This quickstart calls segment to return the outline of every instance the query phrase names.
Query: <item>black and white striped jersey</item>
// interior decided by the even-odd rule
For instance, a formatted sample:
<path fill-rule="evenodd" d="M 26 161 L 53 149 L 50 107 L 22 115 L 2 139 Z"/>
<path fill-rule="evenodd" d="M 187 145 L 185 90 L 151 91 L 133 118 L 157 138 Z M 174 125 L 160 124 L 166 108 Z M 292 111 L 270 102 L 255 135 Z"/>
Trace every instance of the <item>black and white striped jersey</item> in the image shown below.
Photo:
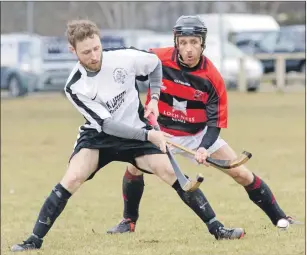
<path fill-rule="evenodd" d="M 158 57 L 154 54 L 134 49 L 119 48 L 115 49 L 104 50 L 101 71 L 94 73 L 87 72 L 83 66 L 78 62 L 72 71 L 68 79 L 64 89 L 67 97 L 77 109 L 86 119 L 86 123 L 81 130 L 88 129 L 95 129 L 100 133 L 104 119 L 111 117 L 116 121 L 133 127 L 142 128 L 146 124 L 142 121 L 143 117 L 139 110 L 143 108 L 140 101 L 138 92 L 135 81 L 135 77 L 140 75 L 145 76 L 149 74 L 155 69 L 158 64 Z"/>

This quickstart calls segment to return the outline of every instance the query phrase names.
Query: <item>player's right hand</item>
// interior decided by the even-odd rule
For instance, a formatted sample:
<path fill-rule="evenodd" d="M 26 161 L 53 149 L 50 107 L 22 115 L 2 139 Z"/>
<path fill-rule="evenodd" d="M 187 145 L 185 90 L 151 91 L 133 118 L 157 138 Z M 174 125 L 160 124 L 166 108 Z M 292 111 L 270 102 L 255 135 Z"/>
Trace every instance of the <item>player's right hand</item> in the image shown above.
<path fill-rule="evenodd" d="M 154 144 L 158 147 L 159 147 L 162 152 L 166 153 L 166 137 L 165 133 L 161 131 L 151 130 L 148 133 L 148 140 Z"/>
<path fill-rule="evenodd" d="M 154 99 L 152 99 L 145 108 L 145 110 L 144 117 L 147 118 L 151 114 L 153 114 L 154 117 L 157 122 L 158 115 L 159 117 L 158 101 Z"/>
<path fill-rule="evenodd" d="M 210 165 L 206 160 L 208 156 L 208 153 L 206 149 L 202 147 L 200 147 L 196 152 L 195 156 L 195 160 L 200 164 L 204 164 L 205 166 L 209 167 Z"/>

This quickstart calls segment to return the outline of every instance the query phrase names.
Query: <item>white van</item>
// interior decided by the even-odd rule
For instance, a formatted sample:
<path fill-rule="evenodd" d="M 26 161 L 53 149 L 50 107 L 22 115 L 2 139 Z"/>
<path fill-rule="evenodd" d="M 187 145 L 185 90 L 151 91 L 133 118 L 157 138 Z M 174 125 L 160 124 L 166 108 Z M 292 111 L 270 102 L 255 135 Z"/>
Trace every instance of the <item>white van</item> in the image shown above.
<path fill-rule="evenodd" d="M 256 14 L 229 14 L 227 13 L 223 14 L 213 13 L 208 14 L 197 14 L 204 22 L 208 29 L 208 34 L 213 34 L 222 35 L 224 38 L 224 40 L 228 40 L 236 44 L 238 37 L 242 37 L 246 34 L 250 34 L 247 36 L 262 36 L 262 33 L 273 31 L 279 31 L 280 27 L 276 20 L 272 16 L 268 15 Z"/>

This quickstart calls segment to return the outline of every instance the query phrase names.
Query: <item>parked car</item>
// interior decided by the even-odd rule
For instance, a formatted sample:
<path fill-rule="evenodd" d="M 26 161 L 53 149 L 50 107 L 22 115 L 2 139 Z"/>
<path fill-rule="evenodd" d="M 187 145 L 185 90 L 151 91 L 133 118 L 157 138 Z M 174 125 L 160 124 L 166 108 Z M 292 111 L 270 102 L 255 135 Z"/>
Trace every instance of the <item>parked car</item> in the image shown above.
<path fill-rule="evenodd" d="M 77 60 L 73 54 L 68 51 L 68 44 L 66 38 L 56 37 L 46 37 L 33 34 L 1 34 L 1 78 L 2 84 L 1 88 L 5 89 L 13 87 L 12 84 L 19 84 L 14 87 L 22 87 L 26 88 L 28 92 L 39 91 L 54 90 L 63 89 L 67 78 L 70 72 Z M 18 78 L 11 80 L 12 74 Z M 7 75 L 9 70 L 10 75 Z"/>
<path fill-rule="evenodd" d="M 37 37 L 32 39 L 32 44 L 30 44 L 28 36 L 24 35 L 15 36 L 1 35 L 1 89 L 9 91 L 10 96 L 20 96 L 25 95 L 28 91 L 33 91 L 36 85 L 36 76 L 33 70 L 36 64 L 36 60 L 35 49 L 38 43 Z"/>
<path fill-rule="evenodd" d="M 297 25 L 295 26 L 289 26 L 281 27 L 279 31 L 273 31 L 268 33 L 258 40 L 243 40 L 237 43 L 237 45 L 241 50 L 250 55 L 260 53 L 266 53 L 270 54 L 279 53 L 305 53 L 306 44 L 305 35 L 305 25 Z M 296 71 L 297 72 L 305 72 L 306 57 L 300 59 L 290 59 L 286 60 L 286 72 Z M 268 60 L 261 60 L 264 67 L 264 73 L 275 72 L 275 60 L 270 59 Z"/>

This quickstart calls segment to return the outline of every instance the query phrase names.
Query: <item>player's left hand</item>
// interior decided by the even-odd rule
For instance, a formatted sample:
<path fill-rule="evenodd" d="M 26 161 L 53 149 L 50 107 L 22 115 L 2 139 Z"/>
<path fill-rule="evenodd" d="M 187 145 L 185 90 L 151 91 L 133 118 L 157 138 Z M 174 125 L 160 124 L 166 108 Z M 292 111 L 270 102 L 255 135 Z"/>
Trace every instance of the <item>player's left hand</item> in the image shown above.
<path fill-rule="evenodd" d="M 202 147 L 201 147 L 196 151 L 195 158 L 195 159 L 198 163 L 203 164 L 208 167 L 210 166 L 210 165 L 206 160 L 208 156 L 208 153 L 206 149 Z"/>
<path fill-rule="evenodd" d="M 155 117 L 157 119 L 159 115 L 158 102 L 156 99 L 151 99 L 151 100 L 146 107 L 144 115 L 145 119 L 146 118 L 151 114 L 149 113 L 153 113 L 153 114 Z"/>

